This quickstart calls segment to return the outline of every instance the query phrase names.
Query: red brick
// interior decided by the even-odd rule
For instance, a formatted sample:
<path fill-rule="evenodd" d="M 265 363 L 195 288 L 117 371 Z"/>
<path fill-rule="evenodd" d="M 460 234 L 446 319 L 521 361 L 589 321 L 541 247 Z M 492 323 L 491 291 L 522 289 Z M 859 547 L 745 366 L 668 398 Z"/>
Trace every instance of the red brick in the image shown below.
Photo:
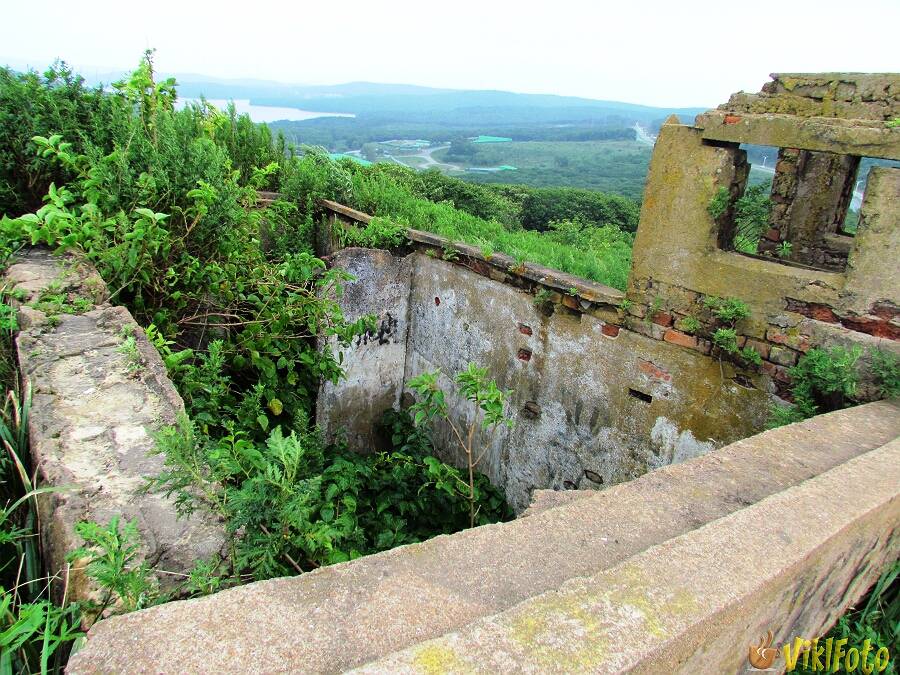
<path fill-rule="evenodd" d="M 809 336 L 800 334 L 784 333 L 778 329 L 773 328 L 769 328 L 766 333 L 766 338 L 769 342 L 780 345 L 785 345 L 803 352 L 806 352 L 810 349 Z"/>
<path fill-rule="evenodd" d="M 795 312 L 820 321 L 831 323 L 839 323 L 839 319 L 830 306 L 820 303 L 813 303 L 786 298 L 786 309 L 791 312 Z"/>
<path fill-rule="evenodd" d="M 762 361 L 761 368 L 762 372 L 768 375 L 777 381 L 784 383 L 789 383 L 791 380 L 786 368 L 767 361 Z"/>
<path fill-rule="evenodd" d="M 518 328 L 519 332 L 530 337 L 533 333 L 531 327 L 525 324 L 519 323 Z"/>
<path fill-rule="evenodd" d="M 855 317 L 847 317 L 841 322 L 844 326 L 852 330 L 869 334 L 881 338 L 885 338 L 893 340 L 900 340 L 900 328 L 891 322 L 874 316 L 857 316 Z"/>
<path fill-rule="evenodd" d="M 874 304 L 870 313 L 883 319 L 890 320 L 900 316 L 900 308 L 887 301 L 883 301 Z"/>
<path fill-rule="evenodd" d="M 736 124 L 741 121 L 741 117 L 736 115 L 726 115 L 724 118 L 724 124 L 729 125 Z"/>
<path fill-rule="evenodd" d="M 671 314 L 667 312 L 655 312 L 651 318 L 652 322 L 658 325 L 665 327 L 671 326 L 673 322 L 673 318 Z"/>
<path fill-rule="evenodd" d="M 529 350 L 524 348 L 520 348 L 517 354 L 517 358 L 521 360 L 526 362 L 530 361 L 533 353 Z"/>
<path fill-rule="evenodd" d="M 650 378 L 666 382 L 671 381 L 672 377 L 668 372 L 649 361 L 642 359 L 638 359 L 638 366 L 639 370 Z"/>
<path fill-rule="evenodd" d="M 601 326 L 601 331 L 603 335 L 614 338 L 618 336 L 620 330 L 619 326 L 613 324 L 605 323 Z"/>
<path fill-rule="evenodd" d="M 683 333 L 674 329 L 668 329 L 663 336 L 664 341 L 684 347 L 691 348 L 696 348 L 698 344 L 697 337 Z"/>
<path fill-rule="evenodd" d="M 835 323 L 838 319 L 833 310 L 829 306 L 814 304 L 810 304 L 810 317 L 819 321 Z"/>

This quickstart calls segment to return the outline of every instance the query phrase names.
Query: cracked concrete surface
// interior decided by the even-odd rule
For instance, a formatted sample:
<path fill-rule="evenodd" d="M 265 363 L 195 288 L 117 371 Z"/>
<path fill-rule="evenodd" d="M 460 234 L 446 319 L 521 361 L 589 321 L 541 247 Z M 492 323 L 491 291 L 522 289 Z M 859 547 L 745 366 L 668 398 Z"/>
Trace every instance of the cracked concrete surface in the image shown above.
<path fill-rule="evenodd" d="M 224 544 L 223 526 L 207 514 L 197 513 L 187 518 L 177 518 L 173 502 L 161 495 L 142 493 L 146 480 L 163 469 L 163 457 L 153 454 L 154 434 L 164 426 L 174 424 L 184 409 L 182 400 L 170 382 L 160 356 L 126 309 L 105 304 L 106 287 L 93 270 L 73 256 L 59 257 L 42 250 L 32 250 L 7 270 L 6 284 L 24 295 L 19 311 L 21 330 L 16 340 L 21 376 L 31 385 L 33 398 L 29 427 L 32 461 L 40 484 L 60 488 L 40 501 L 45 557 L 50 575 L 66 571 L 66 553 L 82 544 L 74 529 L 79 520 L 93 520 L 105 525 L 115 515 L 124 521 L 135 519 L 142 538 L 142 556 L 158 569 L 157 577 L 163 589 L 176 586 L 199 559 L 221 554 Z M 39 299 L 44 290 L 65 294 L 69 302 L 84 297 L 93 304 L 85 313 L 49 316 L 27 305 Z M 74 600 L 84 599 L 97 593 L 77 563 L 69 570 L 67 595 Z M 139 363 L 119 348 L 129 334 L 135 338 Z M 63 591 L 62 575 L 53 587 L 57 597 Z"/>

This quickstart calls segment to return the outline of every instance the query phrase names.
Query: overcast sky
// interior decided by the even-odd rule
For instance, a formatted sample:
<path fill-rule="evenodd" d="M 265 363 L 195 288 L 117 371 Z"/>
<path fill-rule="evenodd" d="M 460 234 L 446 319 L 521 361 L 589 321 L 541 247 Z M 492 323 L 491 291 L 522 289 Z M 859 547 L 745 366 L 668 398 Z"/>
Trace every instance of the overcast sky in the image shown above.
<path fill-rule="evenodd" d="M 900 72 L 900 0 L 771 0 L 699 2 L 642 0 L 593 1 L 421 0 L 331 0 L 279 2 L 181 1 L 0 0 L 0 60 L 20 68 L 24 62 L 41 67 L 58 56 L 88 71 L 123 69 L 136 64 L 144 48 L 156 47 L 158 70 L 240 78 L 248 77 L 309 84 L 327 84 L 361 80 L 476 89 L 488 88 L 537 93 L 550 93 L 669 106 L 712 106 L 736 90 L 757 91 L 771 72 L 854 71 Z"/>

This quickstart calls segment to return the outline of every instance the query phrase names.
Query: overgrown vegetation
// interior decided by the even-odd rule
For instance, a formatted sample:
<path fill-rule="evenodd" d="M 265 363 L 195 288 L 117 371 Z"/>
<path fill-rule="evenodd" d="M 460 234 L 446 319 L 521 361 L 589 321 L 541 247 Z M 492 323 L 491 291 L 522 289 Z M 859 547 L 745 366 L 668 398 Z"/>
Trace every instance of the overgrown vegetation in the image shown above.
<path fill-rule="evenodd" d="M 866 375 L 874 390 L 872 398 L 888 398 L 900 395 L 900 358 L 888 351 L 877 349 L 870 350 L 868 356 L 869 366 L 865 370 L 859 366 L 863 353 L 860 347 L 847 348 L 836 346 L 828 349 L 814 348 L 800 358 L 797 364 L 788 370 L 791 380 L 792 405 L 773 407 L 770 426 L 778 426 L 804 420 L 816 415 L 853 406 L 858 403 L 857 397 L 862 377 Z"/>
<path fill-rule="evenodd" d="M 409 381 L 407 385 L 420 396 L 410 409 L 414 423 L 417 427 L 430 422 L 436 418 L 442 419 L 448 425 L 466 458 L 468 481 L 457 481 L 463 487 L 463 494 L 469 505 L 470 526 L 474 526 L 480 513 L 480 494 L 477 490 L 475 470 L 490 447 L 494 432 L 501 426 L 512 427 L 514 422 L 505 415 L 504 404 L 510 392 L 504 392 L 492 381 L 488 379 L 487 369 L 470 364 L 467 370 L 458 373 L 455 378 L 462 397 L 475 405 L 475 410 L 467 429 L 461 429 L 451 419 L 444 392 L 439 385 L 440 371 L 426 372 Z M 480 428 L 481 432 L 490 431 L 491 435 L 480 451 L 476 444 L 476 431 Z"/>
<path fill-rule="evenodd" d="M 733 237 L 730 243 L 735 251 L 754 254 L 758 252 L 759 242 L 769 225 L 772 203 L 770 196 L 772 185 L 771 180 L 763 183 L 748 186 L 743 195 L 734 202 L 733 207 L 728 189 L 724 187 L 719 188 L 708 206 L 708 212 L 717 220 L 732 206 L 733 219 Z M 783 242 L 777 252 L 779 257 L 790 256 L 791 248 L 790 242 Z"/>
<path fill-rule="evenodd" d="M 749 306 L 741 299 L 732 297 L 722 298 L 710 296 L 704 299 L 704 305 L 711 313 L 717 324 L 711 335 L 713 344 L 723 352 L 737 357 L 744 362 L 758 366 L 763 362 L 760 354 L 752 348 L 747 346 L 740 347 L 738 341 L 737 324 L 750 316 Z M 700 324 L 696 320 L 688 322 L 690 327 Z"/>
<path fill-rule="evenodd" d="M 201 102 L 177 111 L 175 81 L 156 81 L 150 51 L 133 74 L 107 91 L 88 89 L 62 64 L 41 75 L 0 72 L 0 172 L 3 218 L 0 224 L 0 250 L 4 263 L 24 244 L 81 251 L 98 268 L 115 302 L 127 305 L 155 344 L 186 403 L 187 416 L 178 427 L 161 432 L 156 448 L 165 455 L 166 471 L 146 487 L 171 493 L 184 512 L 202 505 L 222 515 L 233 538 L 228 561 L 202 561 L 176 594 L 204 593 L 246 580 L 295 573 L 511 515 L 503 497 L 481 476 L 469 477 L 437 458 L 429 440 L 403 412 L 390 412 L 384 421 L 393 446 L 364 456 L 325 441 L 309 419 L 319 381 L 339 379 L 343 371 L 332 350 L 318 348 L 319 340 L 332 340 L 340 347 L 373 328 L 371 316 L 348 322 L 336 301 L 348 276 L 314 257 L 312 240 L 316 201 L 324 196 L 351 202 L 355 189 L 367 181 L 312 150 L 299 159 L 264 127 Z M 82 565 L 106 593 L 98 606 L 55 605 L 49 601 L 48 582 L 61 583 L 62 570 L 43 570 L 37 545 L 35 498 L 43 489 L 32 486 L 23 437 L 28 400 L 10 398 L 0 433 L 6 447 L 0 459 L 0 618 L 1 672 L 58 670 L 82 628 L 105 612 L 128 611 L 169 599 L 155 584 L 153 571 L 140 557 L 134 523 L 82 523 L 77 527 L 85 546 L 71 554 L 72 564 Z M 393 245 L 406 229 L 395 222 L 377 218 L 360 236 L 364 245 Z M 35 304 L 51 315 L 82 312 L 87 308 L 50 288 Z M 0 328 L 6 341 L 15 326 L 15 311 L 5 302 L 0 310 Z M 279 190 L 288 197 L 262 209 L 256 201 L 259 189 Z M 138 354 L 134 335 L 123 335 L 119 349 L 128 357 Z M 7 387 L 15 389 L 11 357 L 3 356 Z M 140 358 L 129 359 L 129 374 L 140 377 Z"/>
<path fill-rule="evenodd" d="M 327 160 L 317 157 L 317 153 L 310 152 L 298 162 L 298 171 L 308 176 L 302 184 L 315 184 L 326 195 L 338 192 L 339 201 L 350 202 L 354 208 L 392 221 L 400 225 L 429 231 L 455 241 L 459 241 L 505 253 L 517 259 L 540 264 L 600 282 L 624 290 L 630 265 L 633 235 L 614 225 L 597 225 L 577 216 L 569 220 L 550 221 L 544 232 L 505 224 L 495 217 L 489 220 L 458 209 L 449 201 L 435 202 L 416 195 L 425 188 L 420 184 L 421 177 L 411 170 L 396 166 L 380 165 L 361 167 L 346 160 L 332 167 L 323 181 L 314 175 Z M 508 212 L 508 200 L 496 207 L 495 216 Z M 630 222 L 627 207 L 617 218 Z M 492 211 L 482 204 L 485 213 Z"/>

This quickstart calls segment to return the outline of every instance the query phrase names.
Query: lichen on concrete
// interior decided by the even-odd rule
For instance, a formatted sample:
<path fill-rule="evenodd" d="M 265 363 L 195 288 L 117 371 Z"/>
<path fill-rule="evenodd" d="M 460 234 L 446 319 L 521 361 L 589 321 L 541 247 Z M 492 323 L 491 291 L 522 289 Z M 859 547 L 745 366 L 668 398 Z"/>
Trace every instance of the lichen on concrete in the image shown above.
<path fill-rule="evenodd" d="M 71 255 L 61 259 L 39 249 L 28 253 L 6 272 L 7 284 L 25 293 L 24 303 L 34 302 L 46 288 L 94 303 L 86 313 L 63 313 L 50 317 L 24 304 L 19 308 L 24 326 L 15 340 L 22 380 L 30 385 L 33 395 L 29 426 L 31 456 L 40 484 L 57 488 L 39 501 L 43 542 L 50 574 L 66 571 L 66 554 L 83 544 L 73 528 L 80 520 L 93 520 L 105 525 L 115 516 L 124 521 L 136 519 L 141 536 L 141 556 L 161 571 L 157 577 L 164 590 L 176 586 L 197 560 L 220 554 L 224 545 L 224 527 L 203 510 L 186 519 L 177 518 L 173 502 L 160 494 L 143 494 L 146 479 L 162 471 L 163 458 L 153 453 L 153 434 L 165 425 L 172 425 L 185 407 L 169 380 L 159 355 L 126 309 L 103 304 L 107 289 L 91 267 Z M 70 600 L 84 600 L 98 592 L 79 564 L 69 567 L 66 594 Z M 65 574 L 52 584 L 55 595 L 63 593 Z M 121 348 L 130 335 L 134 340 L 134 350 Z"/>

